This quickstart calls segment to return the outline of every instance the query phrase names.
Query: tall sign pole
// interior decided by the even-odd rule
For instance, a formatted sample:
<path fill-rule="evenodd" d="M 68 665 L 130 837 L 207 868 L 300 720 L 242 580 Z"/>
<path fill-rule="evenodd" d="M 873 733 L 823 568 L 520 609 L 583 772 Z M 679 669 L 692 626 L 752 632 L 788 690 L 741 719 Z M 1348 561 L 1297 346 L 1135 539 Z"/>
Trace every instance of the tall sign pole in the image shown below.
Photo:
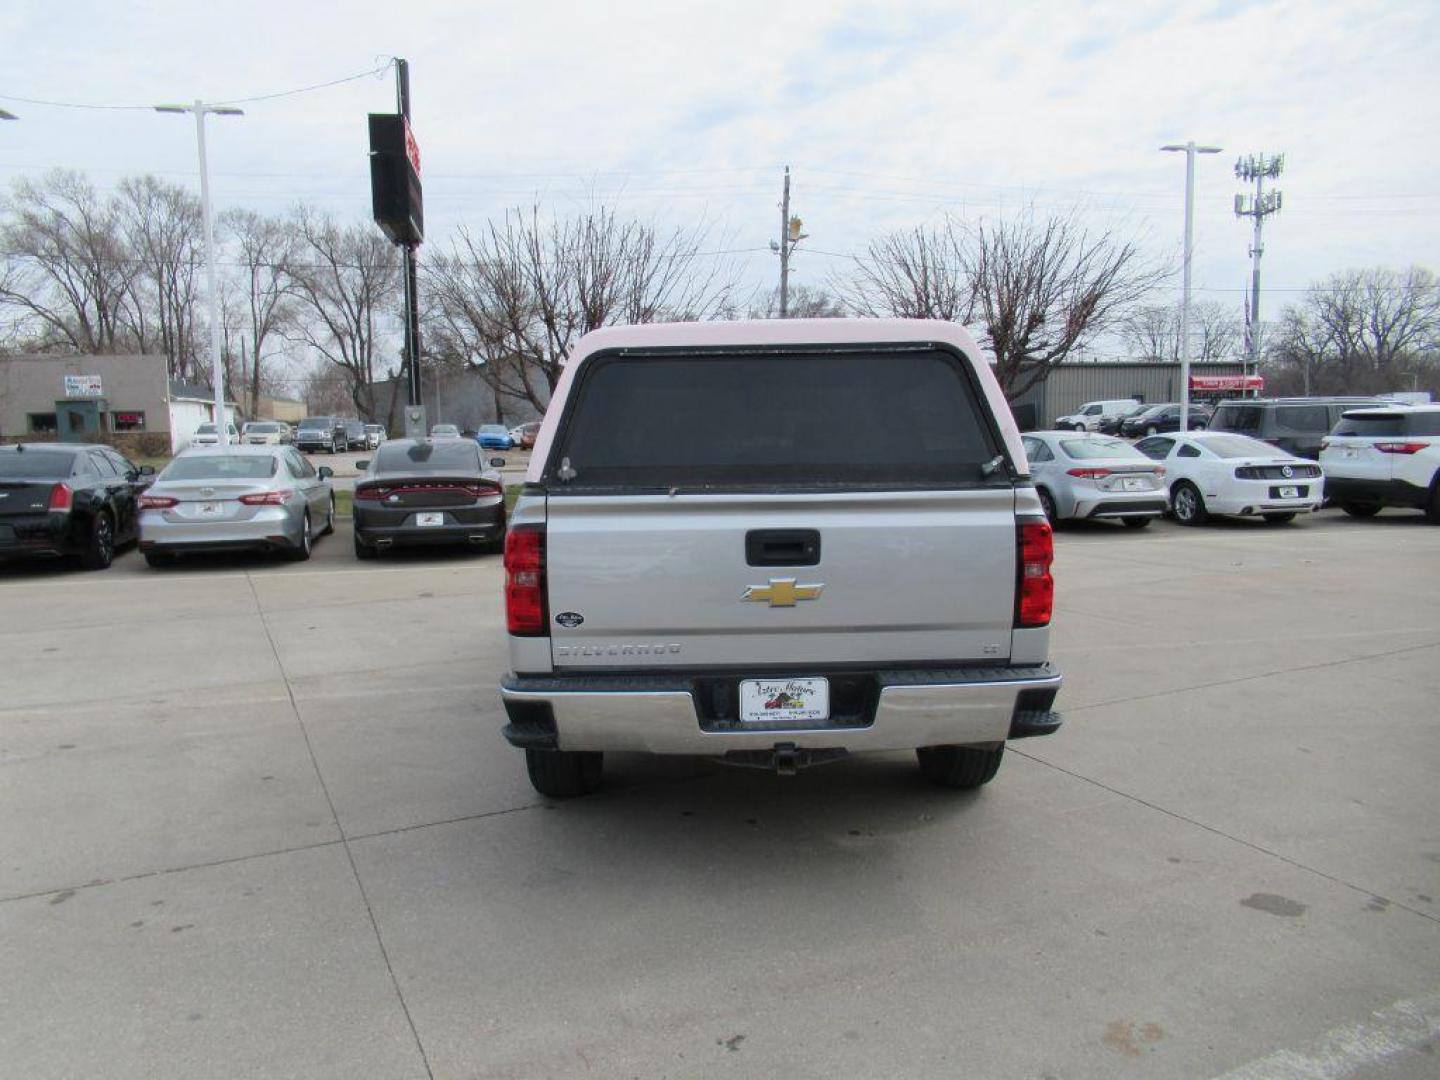
<path fill-rule="evenodd" d="M 420 177 L 420 150 L 410 123 L 411 109 L 407 61 L 396 58 L 397 113 L 368 115 L 373 218 L 387 237 L 403 250 L 404 316 L 404 347 L 407 388 L 404 428 L 406 437 L 419 438 L 426 434 L 425 413 L 421 400 L 420 341 L 417 277 L 417 250 L 423 239 L 423 195 Z"/>
<path fill-rule="evenodd" d="M 422 407 L 421 391 L 420 348 L 417 272 L 417 257 L 418 241 L 408 241 L 402 244 L 404 267 L 405 339 L 408 380 L 408 404 L 413 407 Z M 398 111 L 404 119 L 407 143 L 414 143 L 410 131 L 411 109 L 407 60 L 396 59 L 397 101 Z M 418 147 L 414 155 L 418 158 Z"/>

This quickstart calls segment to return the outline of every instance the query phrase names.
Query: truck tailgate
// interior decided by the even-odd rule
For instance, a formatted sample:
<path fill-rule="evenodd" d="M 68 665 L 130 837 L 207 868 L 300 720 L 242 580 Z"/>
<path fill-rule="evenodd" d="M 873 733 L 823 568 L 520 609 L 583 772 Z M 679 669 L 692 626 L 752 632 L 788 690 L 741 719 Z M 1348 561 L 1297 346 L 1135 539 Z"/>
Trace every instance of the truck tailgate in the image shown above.
<path fill-rule="evenodd" d="M 1014 491 L 1009 486 L 979 489 L 785 494 L 686 494 L 551 495 L 547 501 L 548 590 L 552 659 L 556 668 L 743 667 L 981 660 L 995 662 L 1010 656 L 1016 573 Z M 818 537 L 818 553 L 786 555 L 785 534 Z M 777 533 L 782 543 L 764 557 L 746 535 Z"/>

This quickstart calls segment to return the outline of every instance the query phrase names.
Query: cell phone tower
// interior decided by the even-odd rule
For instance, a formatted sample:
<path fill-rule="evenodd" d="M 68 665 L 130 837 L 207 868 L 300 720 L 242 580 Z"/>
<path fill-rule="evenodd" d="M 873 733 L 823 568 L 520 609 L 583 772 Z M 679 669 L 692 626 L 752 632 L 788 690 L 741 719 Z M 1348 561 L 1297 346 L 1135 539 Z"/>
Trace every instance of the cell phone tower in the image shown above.
<path fill-rule="evenodd" d="M 1265 217 L 1279 211 L 1282 205 L 1282 194 L 1279 190 L 1265 191 L 1264 186 L 1265 179 L 1277 179 L 1284 167 L 1284 154 L 1279 154 L 1268 157 L 1263 153 L 1240 158 L 1235 165 L 1236 179 L 1254 183 L 1254 195 L 1236 193 L 1234 210 L 1237 217 L 1249 217 L 1253 219 L 1253 236 L 1250 252 L 1252 259 L 1252 279 L 1247 316 L 1247 357 L 1251 372 L 1258 371 L 1260 356 L 1260 328 L 1259 309 L 1260 287 L 1260 263 L 1263 252 L 1262 230 Z"/>

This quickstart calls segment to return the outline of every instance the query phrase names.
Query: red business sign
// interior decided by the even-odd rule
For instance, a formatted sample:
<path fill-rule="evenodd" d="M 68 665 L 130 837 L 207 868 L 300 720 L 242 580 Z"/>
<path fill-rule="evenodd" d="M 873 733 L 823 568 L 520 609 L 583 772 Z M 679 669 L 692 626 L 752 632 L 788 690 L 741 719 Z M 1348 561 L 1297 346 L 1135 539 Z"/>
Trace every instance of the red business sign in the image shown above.
<path fill-rule="evenodd" d="M 407 119 L 405 123 L 405 151 L 412 168 L 418 177 L 421 171 L 420 153 L 417 141 Z"/>
<path fill-rule="evenodd" d="M 1263 377 L 1256 375 L 1200 376 L 1191 375 L 1189 388 L 1193 391 L 1232 391 L 1261 390 L 1265 387 Z"/>

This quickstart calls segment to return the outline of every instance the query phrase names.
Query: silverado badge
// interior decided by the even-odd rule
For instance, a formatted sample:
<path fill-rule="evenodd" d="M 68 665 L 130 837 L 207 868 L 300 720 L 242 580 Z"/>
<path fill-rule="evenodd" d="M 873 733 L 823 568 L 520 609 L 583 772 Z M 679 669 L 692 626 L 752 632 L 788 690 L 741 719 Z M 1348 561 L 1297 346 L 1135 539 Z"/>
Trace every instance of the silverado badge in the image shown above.
<path fill-rule="evenodd" d="M 805 584 L 797 584 L 796 578 L 770 578 L 767 586 L 748 586 L 742 598 L 743 601 L 766 602 L 771 607 L 794 607 L 799 600 L 815 600 L 823 590 L 823 583 Z"/>

